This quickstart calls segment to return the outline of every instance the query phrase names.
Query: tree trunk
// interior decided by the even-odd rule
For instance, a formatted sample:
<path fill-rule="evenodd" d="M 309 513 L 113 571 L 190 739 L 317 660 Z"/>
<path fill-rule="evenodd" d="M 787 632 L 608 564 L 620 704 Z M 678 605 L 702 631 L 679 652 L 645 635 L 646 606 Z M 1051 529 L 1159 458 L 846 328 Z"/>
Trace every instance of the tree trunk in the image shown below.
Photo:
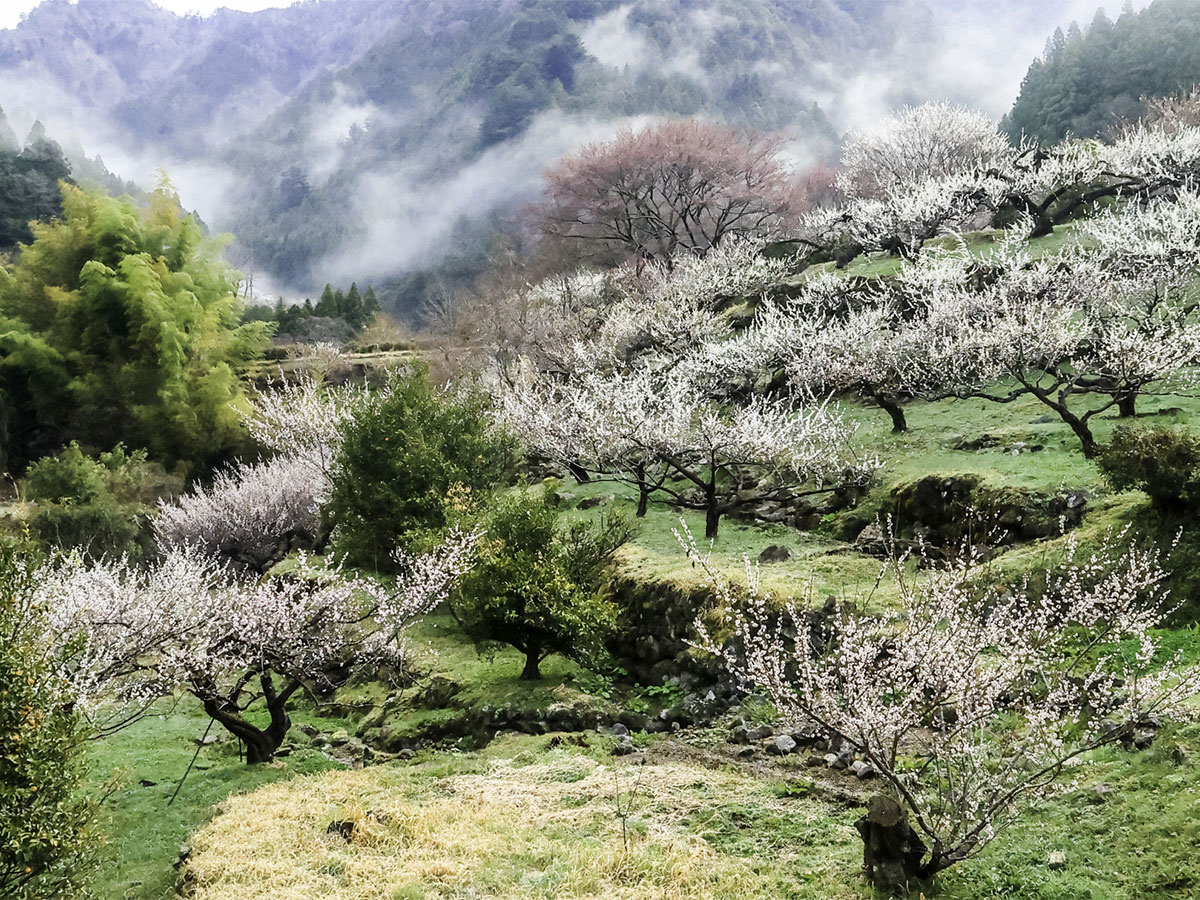
<path fill-rule="evenodd" d="M 587 471 L 576 463 L 570 462 L 566 464 L 570 473 L 579 484 L 583 484 L 590 481 L 590 477 Z"/>
<path fill-rule="evenodd" d="M 299 685 L 294 682 L 281 693 L 276 693 L 271 676 L 266 673 L 259 678 L 270 715 L 270 723 L 265 729 L 259 728 L 245 719 L 229 699 L 200 695 L 206 713 L 242 742 L 246 749 L 246 762 L 250 765 L 271 761 L 289 731 L 291 722 L 286 710 L 286 702 Z"/>
<path fill-rule="evenodd" d="M 1060 410 L 1060 414 L 1080 440 L 1083 454 L 1085 458 L 1090 459 L 1094 458 L 1098 450 L 1098 445 L 1086 421 L 1064 410 Z"/>
<path fill-rule="evenodd" d="M 908 822 L 907 814 L 899 802 L 889 796 L 878 794 L 871 798 L 866 814 L 854 823 L 864 842 L 864 869 L 866 876 L 874 887 L 893 893 L 900 893 L 911 889 L 914 884 L 928 878 L 928 870 L 922 863 L 927 848 Z"/>
<path fill-rule="evenodd" d="M 1117 402 L 1118 414 L 1120 418 L 1132 418 L 1136 416 L 1136 406 L 1137 394 L 1132 392 L 1120 395 L 1116 398 Z"/>
<path fill-rule="evenodd" d="M 648 502 L 651 491 L 651 487 L 646 476 L 646 470 L 644 464 L 636 464 L 634 471 L 637 478 L 637 483 L 639 491 L 639 496 L 636 514 L 637 519 L 646 516 L 648 509 Z"/>
<path fill-rule="evenodd" d="M 0 475 L 8 473 L 8 458 L 7 447 L 9 442 L 8 431 L 8 425 L 9 417 L 7 407 L 1 398 L 0 401 Z"/>
<path fill-rule="evenodd" d="M 528 681 L 541 679 L 539 652 L 526 652 L 525 664 L 519 679 Z"/>
<path fill-rule="evenodd" d="M 286 735 L 286 728 L 281 735 L 275 725 L 275 715 L 272 713 L 272 725 L 266 729 L 261 729 L 253 725 L 236 713 L 228 710 L 224 700 L 203 700 L 206 713 L 242 742 L 246 750 L 246 761 L 248 766 L 271 761 Z M 287 719 L 286 712 L 283 717 Z"/>
<path fill-rule="evenodd" d="M 1042 210 L 1036 207 L 1030 207 L 1029 211 L 1033 213 L 1034 225 L 1030 233 L 1030 238 L 1038 238 L 1047 236 L 1053 233 L 1054 224 L 1051 218 Z"/>
<path fill-rule="evenodd" d="M 1038 399 L 1055 411 L 1070 428 L 1080 440 L 1084 457 L 1090 459 L 1094 458 L 1098 450 L 1098 445 L 1085 418 L 1076 415 L 1067 407 L 1065 391 L 1060 391 L 1057 399 L 1047 392 L 1023 382 L 1024 386 Z"/>
<path fill-rule="evenodd" d="M 877 403 L 890 417 L 893 425 L 892 433 L 902 433 L 907 431 L 907 423 L 903 408 L 899 402 L 893 395 L 883 394 L 872 394 L 873 398 Z"/>
<path fill-rule="evenodd" d="M 711 540 L 715 540 L 718 536 L 720 513 L 716 498 L 715 487 L 706 490 L 706 511 L 705 534 L 706 539 Z"/>

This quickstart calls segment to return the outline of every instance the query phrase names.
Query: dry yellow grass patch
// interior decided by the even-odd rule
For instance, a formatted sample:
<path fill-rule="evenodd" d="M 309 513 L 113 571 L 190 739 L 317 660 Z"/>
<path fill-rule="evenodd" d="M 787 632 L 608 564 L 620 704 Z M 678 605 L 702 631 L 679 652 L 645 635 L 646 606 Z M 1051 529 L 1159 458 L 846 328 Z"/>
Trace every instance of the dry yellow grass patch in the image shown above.
<path fill-rule="evenodd" d="M 424 898 L 604 898 L 608 900 L 744 899 L 760 893 L 765 885 L 751 861 L 720 854 L 680 824 L 712 804 L 715 795 L 744 789 L 761 793 L 762 786 L 735 775 L 675 765 L 632 766 L 556 752 L 538 756 L 538 763 L 522 765 L 522 757 L 491 762 L 479 773 L 440 775 L 412 767 L 383 767 L 318 775 L 272 785 L 226 801 L 222 814 L 195 836 L 188 874 L 195 900 L 420 900 Z M 326 830 L 333 821 L 355 822 L 350 841 Z M 628 812 L 624 835 L 616 803 Z"/>

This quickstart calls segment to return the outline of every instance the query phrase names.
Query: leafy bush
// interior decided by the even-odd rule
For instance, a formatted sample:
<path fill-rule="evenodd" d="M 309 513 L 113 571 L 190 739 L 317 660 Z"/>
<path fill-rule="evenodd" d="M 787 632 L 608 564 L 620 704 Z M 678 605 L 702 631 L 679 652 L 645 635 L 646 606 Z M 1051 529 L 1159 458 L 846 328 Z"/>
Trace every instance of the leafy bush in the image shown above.
<path fill-rule="evenodd" d="M 0 895 L 8 900 L 48 900 L 75 896 L 94 865 L 93 808 L 82 792 L 84 726 L 53 658 L 44 645 L 44 618 L 47 612 L 35 601 L 35 567 L 30 558 L 9 547 L 0 547 L 0 684 L 5 687 L 0 693 Z"/>
<path fill-rule="evenodd" d="M 1115 430 L 1111 439 L 1099 452 L 1097 461 L 1107 481 L 1117 490 L 1140 490 L 1149 495 L 1153 507 L 1160 512 L 1176 512 L 1193 507 L 1200 502 L 1200 437 L 1168 426 L 1136 427 L 1122 426 Z"/>
<path fill-rule="evenodd" d="M 455 618 L 479 648 L 498 643 L 511 645 L 527 656 L 522 679 L 540 678 L 539 664 L 548 654 L 557 653 L 582 661 L 594 660 L 602 654 L 604 641 L 616 623 L 616 608 L 610 599 L 603 574 L 615 551 L 632 537 L 633 527 L 627 519 L 612 515 L 595 524 L 586 522 L 560 523 L 556 496 L 551 489 L 538 492 L 519 491 L 500 499 L 484 517 L 485 537 L 477 549 L 476 565 L 466 575 L 451 604 Z"/>
<path fill-rule="evenodd" d="M 25 496 L 36 503 L 37 508 L 29 523 L 32 535 L 41 543 L 49 547 L 82 548 L 94 556 L 130 553 L 137 556 L 148 539 L 147 518 L 158 498 L 177 492 L 182 486 L 180 479 L 169 475 L 158 464 L 149 462 L 143 450 L 128 452 L 120 445 L 94 459 L 84 454 L 77 444 L 73 443 L 58 454 L 41 459 L 30 466 L 23 481 Z"/>
<path fill-rule="evenodd" d="M 334 548 L 355 564 L 381 569 L 390 568 L 394 547 L 416 552 L 430 547 L 451 517 L 453 498 L 481 497 L 509 475 L 515 460 L 514 441 L 492 424 L 487 400 L 481 396 L 443 393 L 432 386 L 423 370 L 395 377 L 381 394 L 348 424 L 332 477 L 332 486 L 325 514 L 334 531 Z"/>

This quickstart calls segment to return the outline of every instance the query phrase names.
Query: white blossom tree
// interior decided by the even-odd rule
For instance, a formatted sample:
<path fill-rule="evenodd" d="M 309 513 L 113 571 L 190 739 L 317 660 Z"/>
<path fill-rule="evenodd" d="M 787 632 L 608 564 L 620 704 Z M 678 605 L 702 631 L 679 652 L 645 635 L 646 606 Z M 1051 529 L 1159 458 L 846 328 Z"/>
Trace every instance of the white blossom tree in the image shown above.
<path fill-rule="evenodd" d="M 1191 385 L 1193 368 L 1200 360 L 1200 323 L 1190 285 L 1200 262 L 1200 196 L 1188 193 L 1103 215 L 1086 223 L 1079 241 L 1053 256 L 1033 259 L 1019 231 L 1000 243 L 991 255 L 978 261 L 964 250 L 921 258 L 901 275 L 922 280 L 924 270 L 936 269 L 938 281 L 927 293 L 923 311 L 906 325 L 905 344 L 917 370 L 913 391 L 974 396 L 1004 402 L 1031 394 L 1059 415 L 1078 437 L 1085 455 L 1093 456 L 1097 448 L 1090 421 L 1113 407 L 1132 415 L 1136 397 L 1147 392 L 1166 393 Z M 995 387 L 1005 378 L 1013 387 Z"/>
<path fill-rule="evenodd" d="M 1111 199 L 1141 201 L 1184 193 L 1200 174 L 1200 128 L 1178 117 L 1130 127 L 1110 142 L 1073 140 L 1048 148 L 1031 143 L 1010 147 L 988 122 L 977 114 L 938 103 L 905 111 L 848 140 L 840 183 L 847 194 L 845 203 L 812 211 L 799 219 L 797 238 L 813 250 L 829 253 L 839 246 L 842 262 L 865 250 L 885 251 L 908 257 L 915 256 L 928 240 L 940 234 L 979 229 L 1014 213 L 1032 222 L 1031 237 L 1048 236 L 1054 228 Z M 944 132 L 937 125 L 943 119 L 950 121 Z"/>
<path fill-rule="evenodd" d="M 636 485 L 640 491 L 639 512 L 644 513 L 648 499 L 660 493 L 679 505 L 705 511 L 707 537 L 716 538 L 722 516 L 752 502 L 828 492 L 842 486 L 867 482 L 879 461 L 857 450 L 851 442 L 854 427 L 834 404 L 814 403 L 799 406 L 757 397 L 740 406 L 715 401 L 690 380 L 642 369 L 626 375 L 592 375 L 567 382 L 532 381 L 501 399 L 504 421 L 527 445 L 546 455 L 579 464 L 612 479 Z"/>
<path fill-rule="evenodd" d="M 469 564 L 477 533 L 453 532 L 437 550 L 418 558 L 398 557 L 402 573 L 393 585 L 352 575 L 300 555 L 294 573 L 263 579 L 241 576 L 192 546 L 176 550 L 145 569 L 122 560 L 85 563 L 78 557 L 64 557 L 50 564 L 40 579 L 39 594 L 53 614 L 51 644 L 71 648 L 66 671 L 82 708 L 92 715 L 99 731 L 117 729 L 140 715 L 152 701 L 183 689 L 199 699 L 208 714 L 245 744 L 248 764 L 270 760 L 291 727 L 286 703 L 299 690 L 320 694 L 338 686 L 353 674 L 388 672 L 402 678 L 405 668 L 404 627 L 443 600 Z M 259 701 L 266 707 L 270 723 L 261 727 L 245 711 Z"/>
<path fill-rule="evenodd" d="M 853 131 L 846 137 L 843 147 L 838 185 L 849 195 L 863 197 L 880 197 L 899 193 L 911 185 L 926 180 L 984 172 L 1000 163 L 1012 149 L 995 122 L 979 112 L 944 102 L 932 102 L 904 108 L 868 128 Z"/>
<path fill-rule="evenodd" d="M 1169 612 L 1158 553 L 1131 543 L 1127 532 L 1111 536 L 1100 550 L 1086 555 L 1072 540 L 1064 563 L 1039 577 L 1004 584 L 975 556 L 933 566 L 922 580 L 910 580 L 902 558 L 890 562 L 900 590 L 897 608 L 881 614 L 841 605 L 829 618 L 818 618 L 793 599 L 778 601 L 760 589 L 756 569 L 747 561 L 747 586 L 741 590 L 722 577 L 686 531 L 679 538 L 713 590 L 720 624 L 697 622 L 700 647 L 716 655 L 746 688 L 764 690 L 786 722 L 798 727 L 817 727 L 845 742 L 883 778 L 886 788 L 859 822 L 867 877 L 885 889 L 910 888 L 980 851 L 999 831 L 1013 822 L 1030 801 L 1062 787 L 1064 774 L 1090 750 L 1125 736 L 1152 716 L 1180 712 L 1180 703 L 1200 690 L 1200 676 L 1165 654 L 1155 630 Z"/>
<path fill-rule="evenodd" d="M 215 475 L 210 485 L 201 485 L 171 502 L 162 503 L 153 522 L 156 540 L 162 550 L 190 546 L 262 574 L 290 551 L 318 545 L 321 533 L 320 509 L 328 494 L 331 474 L 345 426 L 372 396 L 364 385 L 330 386 L 310 373 L 297 380 L 283 382 L 256 395 L 244 420 L 252 436 L 274 456 L 261 463 L 237 463 Z"/>
<path fill-rule="evenodd" d="M 833 272 L 822 272 L 807 279 L 791 296 L 764 299 L 756 308 L 752 324 L 737 334 L 705 344 L 687 364 L 697 380 L 716 392 L 720 385 L 741 384 L 761 385 L 764 378 L 773 385 L 781 374 L 792 393 L 801 397 L 827 396 L 850 392 L 876 404 L 889 414 L 895 433 L 908 429 L 902 401 L 908 399 L 913 367 L 911 352 L 905 345 L 905 309 L 911 308 L 904 295 L 874 280 L 850 279 Z"/>
<path fill-rule="evenodd" d="M 495 377 L 511 386 L 531 371 L 563 379 L 579 372 L 620 370 L 642 360 L 667 365 L 729 330 L 723 308 L 745 298 L 756 298 L 788 276 L 794 266 L 790 259 L 763 256 L 764 241 L 732 236 L 702 257 L 682 252 L 671 266 L 654 262 L 638 269 L 628 265 L 604 272 L 583 271 L 548 278 L 510 294 L 489 316 L 489 331 L 481 337 L 489 347 Z"/>
<path fill-rule="evenodd" d="M 262 574 L 293 549 L 312 548 L 320 529 L 320 506 L 328 489 L 309 461 L 297 456 L 279 456 L 258 464 L 240 464 L 217 474 L 209 487 L 200 486 L 170 502 L 161 504 L 153 523 L 157 544 L 164 549 L 191 546 Z"/>

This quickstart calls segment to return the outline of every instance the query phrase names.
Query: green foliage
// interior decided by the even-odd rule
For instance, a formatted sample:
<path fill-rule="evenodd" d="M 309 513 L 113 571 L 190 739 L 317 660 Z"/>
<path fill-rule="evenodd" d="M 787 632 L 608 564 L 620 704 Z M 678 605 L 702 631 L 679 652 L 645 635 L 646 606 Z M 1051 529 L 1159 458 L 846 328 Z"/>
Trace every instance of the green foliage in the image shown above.
<path fill-rule="evenodd" d="M 525 679 L 539 679 L 539 662 L 553 652 L 578 660 L 595 660 L 603 654 L 603 642 L 616 624 L 617 609 L 609 598 L 604 573 L 614 553 L 632 537 L 633 529 L 629 519 L 614 514 L 594 523 L 582 521 L 560 524 L 557 495 L 545 488 L 538 492 L 516 491 L 499 499 L 483 518 L 484 537 L 473 569 L 466 575 L 451 605 L 456 619 L 479 647 L 500 642 L 514 647 L 526 655 Z"/>
<path fill-rule="evenodd" d="M 93 827 L 93 806 L 83 793 L 85 727 L 57 670 L 56 659 L 44 644 L 44 617 L 49 613 L 35 603 L 31 558 L 10 547 L 0 547 L 0 822 L 0 895 L 7 900 L 44 900 L 73 897 L 93 871 L 96 842 Z"/>
<path fill-rule="evenodd" d="M 1200 6 L 1193 0 L 1158 0 L 1139 12 L 1126 11 L 1114 24 L 1100 12 L 1087 29 L 1071 28 L 1066 36 L 1058 30 L 1048 43 L 1044 54 L 1029 67 L 1018 98 L 1003 125 L 1015 140 L 1023 133 L 1046 143 L 1056 143 L 1069 133 L 1082 137 L 1094 136 L 1111 127 L 1117 119 L 1138 115 L 1140 97 L 1161 97 L 1189 89 L 1200 80 Z"/>
<path fill-rule="evenodd" d="M 387 570 L 395 547 L 417 552 L 429 543 L 459 514 L 455 507 L 469 506 L 507 478 L 515 462 L 515 443 L 493 425 L 485 397 L 464 392 L 452 394 L 435 389 L 422 369 L 393 377 L 385 392 L 347 427 L 325 513 L 334 530 L 335 549 L 356 564 Z"/>
<path fill-rule="evenodd" d="M 15 468 L 73 439 L 90 446 L 112 446 L 123 440 L 147 448 L 153 458 L 168 463 L 206 464 L 229 454 L 245 438 L 235 406 L 243 397 L 236 370 L 262 350 L 271 328 L 263 323 L 238 325 L 237 275 L 219 258 L 219 245 L 204 239 L 194 217 L 183 215 L 175 193 L 165 181 L 151 196 L 148 210 L 140 211 L 129 200 L 116 200 L 63 185 L 63 220 L 34 227 L 35 240 L 0 278 L 0 426 L 12 457 L 0 466 Z"/>
<path fill-rule="evenodd" d="M 22 482 L 25 496 L 36 503 L 36 511 L 28 522 L 32 536 L 47 547 L 80 548 L 92 556 L 130 554 L 139 555 L 149 543 L 149 516 L 159 498 L 176 493 L 182 489 L 182 480 L 167 474 L 158 464 L 148 461 L 144 450 L 128 452 L 120 445 L 94 459 L 83 454 L 78 445 L 73 442 L 59 454 L 41 459 L 30 465 Z"/>
<path fill-rule="evenodd" d="M 1109 442 L 1101 448 L 1096 461 L 1109 484 L 1116 490 L 1141 490 L 1150 496 L 1153 507 L 1161 512 L 1171 512 L 1195 507 L 1200 501 L 1200 436 L 1168 426 L 1134 427 L 1122 426 L 1115 430 Z"/>

